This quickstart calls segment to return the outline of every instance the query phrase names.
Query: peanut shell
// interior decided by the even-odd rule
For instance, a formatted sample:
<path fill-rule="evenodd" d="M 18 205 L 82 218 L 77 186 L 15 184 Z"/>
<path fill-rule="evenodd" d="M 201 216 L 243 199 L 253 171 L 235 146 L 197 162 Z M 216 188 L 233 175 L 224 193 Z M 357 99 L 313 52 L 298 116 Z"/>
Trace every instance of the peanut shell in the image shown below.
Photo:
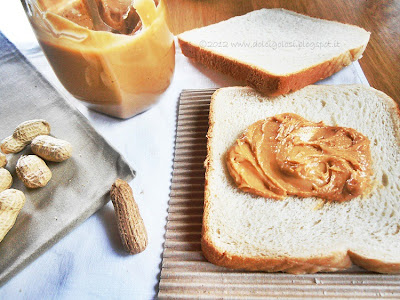
<path fill-rule="evenodd" d="M 17 153 L 21 151 L 26 147 L 27 143 L 25 143 L 19 140 L 14 138 L 13 136 L 9 136 L 2 140 L 1 143 L 0 148 L 2 152 L 6 154 L 13 153 Z"/>
<path fill-rule="evenodd" d="M 32 140 L 31 147 L 32 152 L 44 159 L 50 161 L 57 162 L 61 162 L 71 157 L 72 151 L 72 146 L 69 142 L 59 139 L 46 135 L 41 135 L 36 137 Z"/>
<path fill-rule="evenodd" d="M 9 231 L 13 226 L 20 211 L 24 205 L 25 201 L 25 197 L 24 193 L 18 190 L 12 189 L 7 189 L 7 190 L 0 192 L 0 243 L 4 237 Z"/>
<path fill-rule="evenodd" d="M 40 119 L 35 119 L 37 120 L 32 120 L 26 121 L 18 125 L 13 134 L 13 137 L 18 140 L 19 140 L 24 143 L 28 143 L 32 141 L 36 136 L 42 135 L 46 135 L 50 134 L 50 125 L 47 121 Z"/>
<path fill-rule="evenodd" d="M 7 164 L 7 160 L 6 156 L 2 153 L 0 151 L 0 168 L 2 168 L 6 166 Z"/>
<path fill-rule="evenodd" d="M 138 207 L 133 196 L 132 190 L 128 183 L 120 179 L 117 179 L 111 188 L 111 198 L 115 209 L 119 231 L 123 245 L 126 251 L 131 254 L 136 254 L 144 251 L 148 243 L 148 238 L 146 229 Z"/>
<path fill-rule="evenodd" d="M 12 182 L 13 182 L 12 176 L 8 170 L 3 168 L 0 168 L 0 192 L 4 191 L 4 190 L 8 189 L 12 186 Z"/>
<path fill-rule="evenodd" d="M 52 176 L 52 173 L 44 161 L 39 157 L 35 155 L 25 155 L 21 156 L 17 163 L 16 168 L 16 172 L 19 179 L 23 182 L 26 187 L 31 188 L 37 188 L 46 186 Z"/>

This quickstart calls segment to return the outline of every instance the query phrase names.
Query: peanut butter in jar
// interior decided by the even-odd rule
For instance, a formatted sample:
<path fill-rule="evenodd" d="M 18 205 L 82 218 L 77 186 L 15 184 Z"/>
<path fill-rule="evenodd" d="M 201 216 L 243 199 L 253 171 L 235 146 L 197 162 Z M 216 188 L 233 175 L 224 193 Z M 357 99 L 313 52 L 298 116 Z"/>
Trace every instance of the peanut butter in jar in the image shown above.
<path fill-rule="evenodd" d="M 152 0 L 107 0 L 92 0 L 96 3 L 100 20 L 112 30 L 98 30 L 89 5 L 90 0 L 26 0 L 27 13 L 42 49 L 60 81 L 71 94 L 78 99 L 83 101 L 88 107 L 100 112 L 119 118 L 128 118 L 146 110 L 157 101 L 169 85 L 174 71 L 175 63 L 175 49 L 173 36 L 169 30 L 166 21 L 166 11 L 164 2 L 156 3 Z"/>

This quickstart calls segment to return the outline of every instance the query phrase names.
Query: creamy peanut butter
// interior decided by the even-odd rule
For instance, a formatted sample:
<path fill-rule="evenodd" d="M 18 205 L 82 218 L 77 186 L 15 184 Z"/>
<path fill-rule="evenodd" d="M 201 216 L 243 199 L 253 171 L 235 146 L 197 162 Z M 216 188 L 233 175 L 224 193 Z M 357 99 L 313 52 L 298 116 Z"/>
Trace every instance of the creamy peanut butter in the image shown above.
<path fill-rule="evenodd" d="M 90 16 L 86 0 L 39 0 L 30 8 L 35 11 L 30 19 L 43 50 L 57 76 L 66 89 L 74 96 L 83 101 L 91 108 L 117 117 L 126 118 L 141 112 L 145 110 L 159 99 L 160 95 L 169 85 L 173 74 L 175 63 L 175 50 L 173 37 L 166 23 L 166 11 L 164 3 L 151 0 L 137 0 L 133 2 L 129 0 L 95 0 L 99 6 L 99 12 L 104 22 L 120 33 L 94 30 L 93 20 Z"/>
<path fill-rule="evenodd" d="M 303 197 L 315 196 L 329 201 L 343 202 L 364 194 L 370 189 L 371 164 L 370 143 L 367 137 L 351 128 L 327 126 L 321 122 L 317 123 L 311 122 L 293 113 L 286 113 L 258 121 L 250 126 L 228 151 L 227 156 L 227 164 L 229 172 L 240 189 L 260 196 L 282 200 L 285 196 L 292 195 Z"/>

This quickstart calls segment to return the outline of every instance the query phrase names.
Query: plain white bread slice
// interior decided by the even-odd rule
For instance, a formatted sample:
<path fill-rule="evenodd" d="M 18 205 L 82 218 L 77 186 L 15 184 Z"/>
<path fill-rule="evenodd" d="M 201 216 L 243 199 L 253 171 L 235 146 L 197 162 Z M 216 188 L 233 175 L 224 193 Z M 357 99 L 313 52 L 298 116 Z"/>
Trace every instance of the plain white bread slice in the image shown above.
<path fill-rule="evenodd" d="M 359 85 L 327 86 L 312 85 L 291 94 L 270 98 L 262 96 L 249 87 L 235 87 L 219 89 L 213 94 L 210 110 L 206 167 L 206 181 L 202 239 L 202 247 L 205 257 L 212 263 L 223 266 L 248 270 L 281 271 L 292 273 L 311 273 L 321 271 L 333 271 L 348 268 L 352 262 L 369 270 L 385 273 L 400 273 L 400 117 L 398 105 L 385 94 L 372 88 Z M 238 189 L 228 173 L 225 160 L 226 151 L 249 125 L 261 119 L 287 112 L 295 113 L 313 122 L 322 121 L 326 124 L 353 128 L 370 138 L 373 163 L 373 175 L 374 189 L 369 196 L 342 203 L 325 203 L 321 199 L 289 197 L 284 200 L 276 200 L 253 196 Z"/>
<path fill-rule="evenodd" d="M 327 77 L 360 58 L 369 40 L 370 33 L 356 26 L 330 21 L 313 18 L 283 9 L 261 9 L 219 23 L 185 32 L 178 36 L 179 43 L 183 54 L 211 68 L 231 76 L 246 83 L 267 95 L 278 95 L 288 93 Z"/>

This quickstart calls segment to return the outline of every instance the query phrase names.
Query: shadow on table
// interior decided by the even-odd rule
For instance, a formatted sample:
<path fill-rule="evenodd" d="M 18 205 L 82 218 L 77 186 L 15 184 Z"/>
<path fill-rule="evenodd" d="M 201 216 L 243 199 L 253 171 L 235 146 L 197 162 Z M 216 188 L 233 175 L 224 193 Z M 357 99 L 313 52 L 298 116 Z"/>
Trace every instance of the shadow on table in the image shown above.
<path fill-rule="evenodd" d="M 105 205 L 104 207 L 99 210 L 97 214 L 100 220 L 104 227 L 110 243 L 114 251 L 119 255 L 125 257 L 130 255 L 123 248 L 118 229 L 115 213 L 113 208 L 109 205 Z"/>

